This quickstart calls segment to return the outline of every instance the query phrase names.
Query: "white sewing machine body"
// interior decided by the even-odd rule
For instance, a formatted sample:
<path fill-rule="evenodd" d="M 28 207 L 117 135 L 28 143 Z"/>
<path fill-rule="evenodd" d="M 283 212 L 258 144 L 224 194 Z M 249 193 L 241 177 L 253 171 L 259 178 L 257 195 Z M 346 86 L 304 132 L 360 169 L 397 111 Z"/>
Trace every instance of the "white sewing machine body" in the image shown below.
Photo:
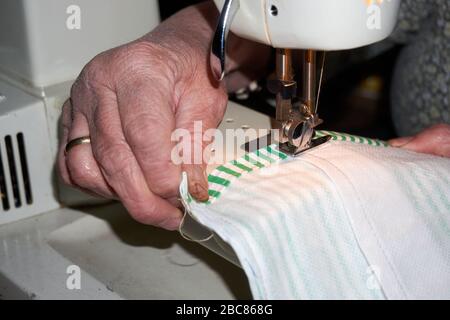
<path fill-rule="evenodd" d="M 240 7 L 231 26 L 231 31 L 243 37 L 278 48 L 325 50 L 326 51 L 352 49 L 381 41 L 390 35 L 396 24 L 400 0 L 381 1 L 377 0 L 347 0 L 341 1 L 327 0 L 234 0 L 239 2 Z M 225 0 L 214 0 L 219 10 L 223 7 Z"/>

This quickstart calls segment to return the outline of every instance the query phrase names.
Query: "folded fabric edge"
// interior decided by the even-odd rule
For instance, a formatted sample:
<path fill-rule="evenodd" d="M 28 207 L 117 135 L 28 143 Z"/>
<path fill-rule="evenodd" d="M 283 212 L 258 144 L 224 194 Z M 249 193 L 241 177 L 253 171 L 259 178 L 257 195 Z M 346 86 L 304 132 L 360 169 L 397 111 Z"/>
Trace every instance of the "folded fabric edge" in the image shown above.
<path fill-rule="evenodd" d="M 253 172 L 260 169 L 266 168 L 283 160 L 291 159 L 293 158 L 278 149 L 277 145 L 273 144 L 268 146 L 247 154 L 237 159 L 218 167 L 208 176 L 209 188 L 208 192 L 210 199 L 205 204 L 210 205 L 221 196 L 224 190 L 229 187 L 234 180 L 238 179 L 243 175 Z M 389 147 L 388 143 L 384 141 L 348 134 L 322 130 L 318 130 L 315 137 L 322 137 L 328 135 L 332 137 L 331 141 L 338 142 L 346 142 L 358 144 L 362 144 L 375 147 Z M 191 196 L 187 201 L 192 201 Z"/>

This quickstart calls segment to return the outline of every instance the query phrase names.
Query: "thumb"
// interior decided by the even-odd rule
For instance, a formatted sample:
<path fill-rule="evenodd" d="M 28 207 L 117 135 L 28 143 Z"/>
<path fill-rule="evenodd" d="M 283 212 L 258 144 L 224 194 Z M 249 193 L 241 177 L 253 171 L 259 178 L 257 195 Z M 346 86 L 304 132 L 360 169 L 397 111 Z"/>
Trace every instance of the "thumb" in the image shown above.
<path fill-rule="evenodd" d="M 413 136 L 406 136 L 408 137 L 403 137 L 392 139 L 388 141 L 389 145 L 393 147 L 400 148 L 406 145 L 411 142 L 414 138 Z"/>
<path fill-rule="evenodd" d="M 398 147 L 412 151 L 446 157 L 450 157 L 450 126 L 445 124 L 440 124 L 431 127 L 421 132 L 413 137 L 401 138 L 389 141 L 391 146 Z"/>
<path fill-rule="evenodd" d="M 204 202 L 209 199 L 208 188 L 208 182 L 206 170 L 208 163 L 210 151 L 208 147 L 213 141 L 213 132 L 218 126 L 223 117 L 226 105 L 227 99 L 220 96 L 214 103 L 208 103 L 206 108 L 193 104 L 189 104 L 194 107 L 185 106 L 180 106 L 179 111 L 176 116 L 176 127 L 189 131 L 188 140 L 183 142 L 183 156 L 182 170 L 187 173 L 189 190 L 190 194 L 196 199 Z M 199 101 L 205 100 L 203 96 Z"/>

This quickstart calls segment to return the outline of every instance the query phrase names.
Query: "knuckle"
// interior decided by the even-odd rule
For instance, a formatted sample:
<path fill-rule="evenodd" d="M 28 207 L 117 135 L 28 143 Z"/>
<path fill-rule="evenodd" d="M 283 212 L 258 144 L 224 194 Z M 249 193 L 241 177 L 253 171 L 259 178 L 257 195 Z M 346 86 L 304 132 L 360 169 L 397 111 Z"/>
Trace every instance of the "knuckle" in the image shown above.
<path fill-rule="evenodd" d="M 107 143 L 97 146 L 94 151 L 94 155 L 95 155 L 100 167 L 103 171 L 105 175 L 108 179 L 114 179 L 117 177 L 119 178 L 125 176 L 132 176 L 132 173 L 130 171 L 132 166 L 130 165 L 134 158 L 128 147 L 125 143 Z"/>
<path fill-rule="evenodd" d="M 174 79 L 177 65 L 181 62 L 175 63 L 171 57 L 171 52 L 165 48 L 157 44 L 145 41 L 138 41 L 122 46 L 115 54 L 115 58 L 117 70 L 117 75 L 127 80 L 126 83 L 129 83 L 134 86 L 139 84 L 140 79 L 145 79 L 146 82 L 150 79 L 157 79 L 160 86 Z"/>
<path fill-rule="evenodd" d="M 109 77 L 108 74 L 109 67 L 107 63 L 103 62 L 105 54 L 106 56 L 108 52 L 105 52 L 100 54 L 93 58 L 90 62 L 86 64 L 77 78 L 71 88 L 71 98 L 76 100 L 90 92 L 95 92 L 99 87 L 104 87 L 107 82 Z"/>
<path fill-rule="evenodd" d="M 121 47 L 113 53 L 114 58 L 112 59 L 116 62 L 118 67 L 122 66 L 124 68 L 132 68 L 133 71 L 138 70 L 147 65 L 145 62 L 149 61 L 149 59 L 153 59 L 160 54 L 157 52 L 153 51 L 150 47 L 141 42 L 134 42 L 125 45 Z"/>
<path fill-rule="evenodd" d="M 111 109 L 109 110 L 103 106 L 100 106 L 91 112 L 91 120 L 93 125 L 91 135 L 95 135 L 99 137 L 97 138 L 105 142 L 100 145 L 104 145 L 106 147 L 108 141 L 113 141 L 117 140 L 116 136 L 118 135 L 115 129 L 119 121 L 116 109 Z"/>
<path fill-rule="evenodd" d="M 73 84 L 71 88 L 71 97 L 72 99 L 76 99 L 88 88 L 88 84 L 89 74 L 92 74 L 91 69 L 92 69 L 91 65 L 93 64 L 89 63 L 82 70 L 80 74 L 77 78 Z"/>
<path fill-rule="evenodd" d="M 151 113 L 148 113 L 144 115 L 139 115 L 135 116 L 124 124 L 123 127 L 124 133 L 132 148 L 136 148 L 142 150 L 148 148 L 149 142 L 149 136 L 151 133 L 151 128 L 149 128 L 149 124 L 156 123 L 161 120 L 156 114 L 152 115 Z M 148 150 L 151 152 L 152 150 Z"/>

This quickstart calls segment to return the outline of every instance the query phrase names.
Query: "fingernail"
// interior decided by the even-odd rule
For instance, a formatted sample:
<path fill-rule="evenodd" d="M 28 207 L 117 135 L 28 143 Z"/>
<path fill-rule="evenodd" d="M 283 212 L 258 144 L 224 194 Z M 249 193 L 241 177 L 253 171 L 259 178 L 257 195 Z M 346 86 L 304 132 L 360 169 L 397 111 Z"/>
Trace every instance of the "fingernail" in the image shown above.
<path fill-rule="evenodd" d="M 204 202 L 208 201 L 209 200 L 209 196 L 207 188 L 201 183 L 199 182 L 193 182 L 192 187 L 192 191 L 190 192 L 193 197 L 199 201 Z"/>
<path fill-rule="evenodd" d="M 191 171 L 191 175 L 189 178 L 189 192 L 196 200 L 200 201 L 205 202 L 209 200 L 208 187 L 208 182 L 206 173 L 201 166 L 195 166 Z"/>
<path fill-rule="evenodd" d="M 406 145 L 413 140 L 414 137 L 400 137 L 402 138 L 393 139 L 389 141 L 389 144 L 390 146 L 399 148 L 404 146 Z"/>

